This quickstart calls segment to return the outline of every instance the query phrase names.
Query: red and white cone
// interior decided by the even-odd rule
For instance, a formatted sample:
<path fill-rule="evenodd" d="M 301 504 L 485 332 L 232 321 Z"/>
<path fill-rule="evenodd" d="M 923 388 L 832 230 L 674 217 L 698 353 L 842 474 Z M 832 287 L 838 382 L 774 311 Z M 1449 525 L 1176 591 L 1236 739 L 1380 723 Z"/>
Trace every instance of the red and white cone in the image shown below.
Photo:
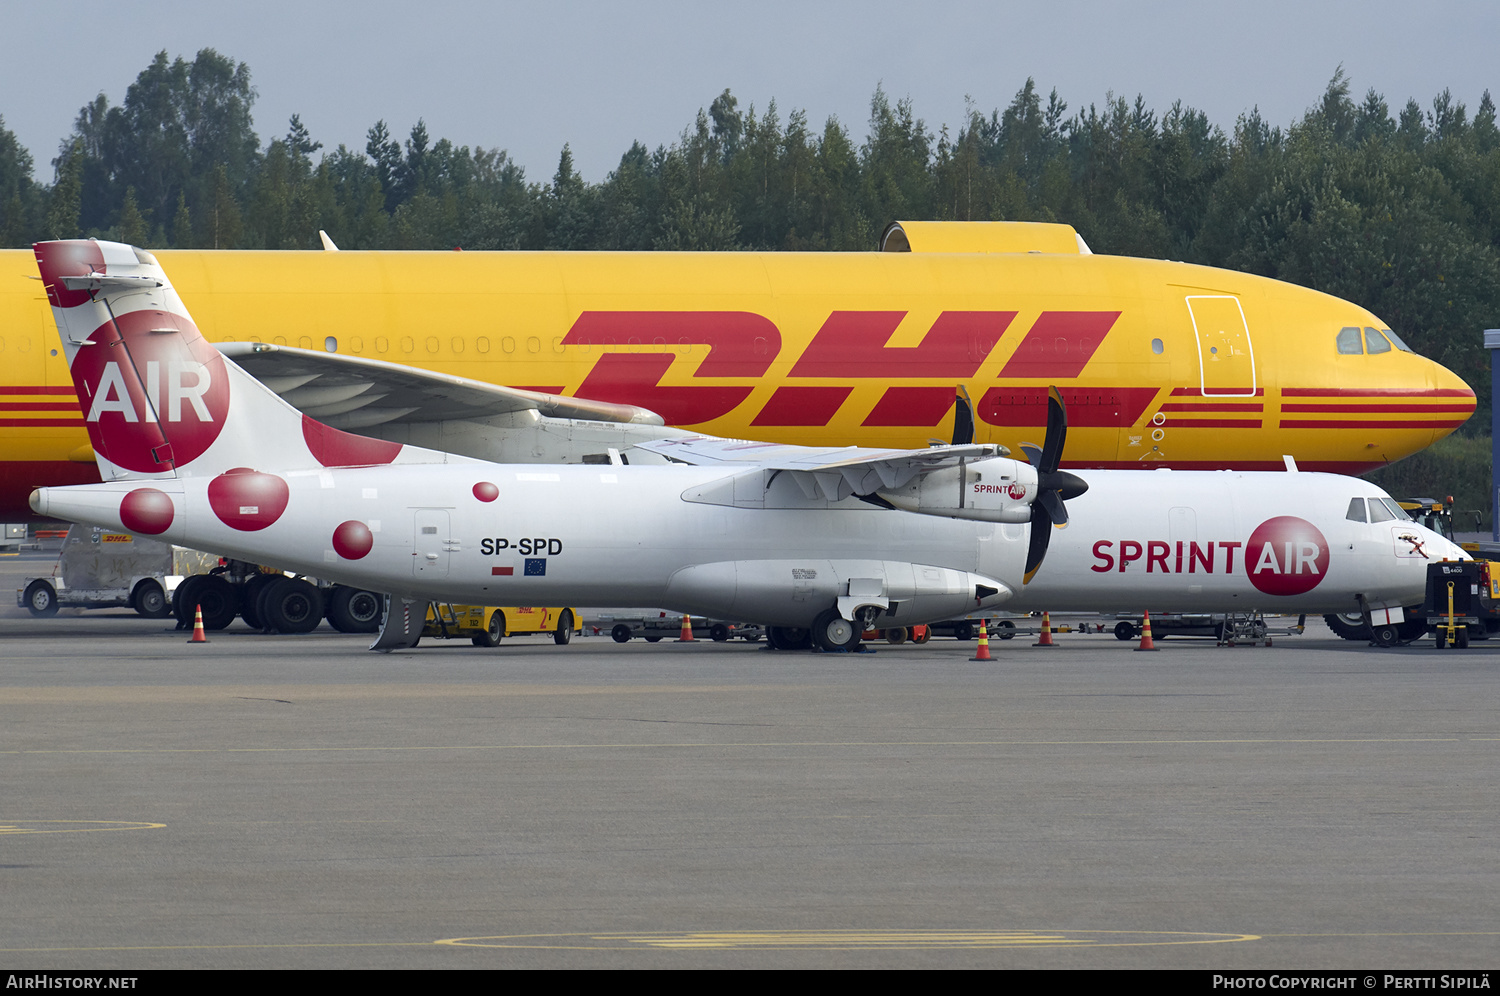
<path fill-rule="evenodd" d="M 691 625 L 690 615 L 686 614 L 682 615 L 680 636 L 676 642 L 695 642 Z"/>
<path fill-rule="evenodd" d="M 1134 649 L 1138 652 L 1143 651 L 1155 651 L 1159 649 L 1154 646 L 1149 614 L 1149 611 L 1144 613 L 1142 634 L 1139 646 Z"/>
<path fill-rule="evenodd" d="M 1044 610 L 1042 620 L 1042 630 L 1038 641 L 1032 645 L 1035 647 L 1044 647 L 1051 648 L 1056 646 L 1053 640 L 1050 624 L 1050 618 L 1048 612 Z"/>
<path fill-rule="evenodd" d="M 978 639 L 978 644 L 976 655 L 969 660 L 977 662 L 983 661 L 987 662 L 992 660 L 989 648 L 988 639 L 988 619 L 981 621 L 981 630 Z"/>
<path fill-rule="evenodd" d="M 188 643 L 205 643 L 209 642 L 206 637 L 202 618 L 201 605 L 195 606 L 195 619 L 193 633 Z"/>

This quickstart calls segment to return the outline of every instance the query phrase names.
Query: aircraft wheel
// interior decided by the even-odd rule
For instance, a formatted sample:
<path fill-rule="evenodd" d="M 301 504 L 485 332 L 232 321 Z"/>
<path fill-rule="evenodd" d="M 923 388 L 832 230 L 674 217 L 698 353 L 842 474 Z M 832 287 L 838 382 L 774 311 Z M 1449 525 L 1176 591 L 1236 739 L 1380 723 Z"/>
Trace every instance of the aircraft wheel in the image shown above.
<path fill-rule="evenodd" d="M 259 611 L 260 597 L 266 588 L 275 581 L 277 576 L 264 574 L 255 574 L 243 583 L 239 588 L 240 613 L 246 624 L 252 629 L 262 629 L 263 623 Z"/>
<path fill-rule="evenodd" d="M 841 616 L 836 609 L 828 609 L 818 615 L 815 619 L 811 628 L 812 636 L 818 647 L 826 652 L 851 651 L 859 642 L 861 635 L 861 627 Z"/>
<path fill-rule="evenodd" d="M 210 631 L 222 630 L 232 623 L 238 613 L 239 601 L 234 587 L 220 575 L 201 576 L 192 590 L 193 601 L 186 606 L 186 618 L 190 627 L 193 622 L 196 609 L 201 609 L 204 629 Z"/>
<path fill-rule="evenodd" d="M 557 626 L 553 634 L 554 643 L 561 646 L 569 644 L 572 638 L 574 626 L 572 610 L 565 609 L 559 618 Z"/>
<path fill-rule="evenodd" d="M 55 615 L 58 609 L 58 602 L 55 588 L 47 581 L 43 579 L 36 579 L 27 586 L 23 596 L 28 610 L 34 617 L 45 617 Z"/>
<path fill-rule="evenodd" d="M 956 640 L 963 641 L 968 641 L 974 639 L 974 628 L 972 624 L 964 623 L 956 626 L 954 635 Z"/>
<path fill-rule="evenodd" d="M 315 586 L 304 580 L 284 577 L 276 581 L 265 590 L 260 612 L 264 622 L 277 631 L 283 633 L 307 633 L 316 628 L 323 615 L 323 596 Z"/>
<path fill-rule="evenodd" d="M 625 643 L 629 641 L 632 635 L 630 627 L 622 623 L 614 626 L 611 631 L 611 638 L 617 643 Z"/>
<path fill-rule="evenodd" d="M 932 634 L 931 626 L 923 625 L 912 628 L 912 642 L 919 644 L 924 644 L 930 641 Z"/>
<path fill-rule="evenodd" d="M 1135 626 L 1131 622 L 1122 620 L 1115 625 L 1114 630 L 1114 634 L 1119 641 L 1129 641 L 1135 638 L 1136 634 Z"/>
<path fill-rule="evenodd" d="M 132 595 L 132 606 L 138 614 L 146 618 L 158 619 L 168 616 L 171 611 L 167 596 L 158 582 L 151 579 L 144 579 L 137 585 Z"/>
<path fill-rule="evenodd" d="M 1014 638 L 1015 634 L 1015 624 L 1008 620 L 1000 620 L 997 624 L 998 632 L 998 638 L 1002 640 L 1010 640 Z"/>
<path fill-rule="evenodd" d="M 1379 647 L 1393 647 L 1400 644 L 1400 636 L 1397 626 L 1393 625 L 1376 626 L 1373 632 L 1373 642 Z"/>
<path fill-rule="evenodd" d="M 905 627 L 889 628 L 884 631 L 885 638 L 888 644 L 893 645 L 900 645 L 905 643 L 908 637 L 908 633 Z"/>
<path fill-rule="evenodd" d="M 757 643 L 761 638 L 759 633 L 752 630 L 742 634 L 741 638 L 748 643 Z"/>
<path fill-rule="evenodd" d="M 644 639 L 649 643 L 657 643 L 661 641 L 662 637 L 658 636 L 648 636 Z"/>
<path fill-rule="evenodd" d="M 1345 640 L 1367 640 L 1371 638 L 1370 630 L 1366 627 L 1361 613 L 1355 612 L 1338 614 L 1332 613 L 1326 614 L 1322 617 L 1330 630 L 1336 635 Z"/>
<path fill-rule="evenodd" d="M 206 578 L 203 574 L 186 577 L 177 587 L 172 595 L 172 611 L 179 624 L 178 629 L 191 629 L 194 623 L 194 608 L 197 603 L 197 590 Z"/>
<path fill-rule="evenodd" d="M 773 627 L 768 628 L 767 632 L 768 640 L 775 649 L 782 650 L 795 650 L 810 649 L 812 645 L 811 635 L 808 630 L 800 627 Z"/>
<path fill-rule="evenodd" d="M 375 593 L 338 584 L 326 594 L 327 607 L 325 615 L 329 623 L 335 630 L 345 633 L 371 633 L 378 632 L 382 607 L 382 597 Z"/>
<path fill-rule="evenodd" d="M 710 630 L 710 637 L 713 642 L 726 642 L 729 638 L 729 631 L 727 626 L 722 623 L 717 623 L 712 626 Z"/>

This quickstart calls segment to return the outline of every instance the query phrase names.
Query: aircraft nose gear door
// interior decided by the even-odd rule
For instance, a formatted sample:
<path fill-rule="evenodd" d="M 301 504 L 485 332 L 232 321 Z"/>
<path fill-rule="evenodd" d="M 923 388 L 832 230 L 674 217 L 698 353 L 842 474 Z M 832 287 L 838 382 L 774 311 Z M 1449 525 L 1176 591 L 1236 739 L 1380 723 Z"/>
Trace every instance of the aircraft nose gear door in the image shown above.
<path fill-rule="evenodd" d="M 441 578 L 448 576 L 450 553 L 457 547 L 450 535 L 450 517 L 447 509 L 416 509 L 414 517 L 413 572 L 416 577 Z"/>
<path fill-rule="evenodd" d="M 1251 337 L 1237 297 L 1224 295 L 1187 296 L 1186 301 L 1194 326 L 1200 360 L 1201 392 L 1204 397 L 1253 397 L 1258 392 Z"/>

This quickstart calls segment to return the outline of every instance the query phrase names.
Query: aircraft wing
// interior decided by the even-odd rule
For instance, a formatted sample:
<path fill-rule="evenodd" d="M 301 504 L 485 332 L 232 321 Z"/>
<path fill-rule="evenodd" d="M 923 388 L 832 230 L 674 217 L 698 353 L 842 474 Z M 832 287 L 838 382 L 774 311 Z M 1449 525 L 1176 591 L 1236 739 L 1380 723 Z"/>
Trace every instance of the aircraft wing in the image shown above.
<path fill-rule="evenodd" d="M 822 496 L 832 500 L 902 488 L 917 476 L 972 460 L 980 460 L 1003 455 L 1003 447 L 985 444 L 940 445 L 922 449 L 881 449 L 850 446 L 826 448 L 764 443 L 705 436 L 655 440 L 636 444 L 636 448 L 653 452 L 672 460 L 695 465 L 719 464 L 735 468 L 790 472 L 808 498 Z"/>
<path fill-rule="evenodd" d="M 318 421 L 340 429 L 355 430 L 383 424 L 480 419 L 502 413 L 535 410 L 548 417 L 652 425 L 664 425 L 661 416 L 640 407 L 528 391 L 376 360 L 264 343 L 232 342 L 215 344 L 220 351 L 292 405 Z"/>

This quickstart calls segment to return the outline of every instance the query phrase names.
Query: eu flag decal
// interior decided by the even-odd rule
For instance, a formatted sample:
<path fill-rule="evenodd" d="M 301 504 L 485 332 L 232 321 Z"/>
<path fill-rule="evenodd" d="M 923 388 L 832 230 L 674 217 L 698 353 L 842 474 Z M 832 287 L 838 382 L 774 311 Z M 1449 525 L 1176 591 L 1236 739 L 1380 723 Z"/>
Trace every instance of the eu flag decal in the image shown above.
<path fill-rule="evenodd" d="M 533 577 L 545 576 L 546 572 L 546 558 L 526 558 L 524 561 L 524 576 Z"/>

